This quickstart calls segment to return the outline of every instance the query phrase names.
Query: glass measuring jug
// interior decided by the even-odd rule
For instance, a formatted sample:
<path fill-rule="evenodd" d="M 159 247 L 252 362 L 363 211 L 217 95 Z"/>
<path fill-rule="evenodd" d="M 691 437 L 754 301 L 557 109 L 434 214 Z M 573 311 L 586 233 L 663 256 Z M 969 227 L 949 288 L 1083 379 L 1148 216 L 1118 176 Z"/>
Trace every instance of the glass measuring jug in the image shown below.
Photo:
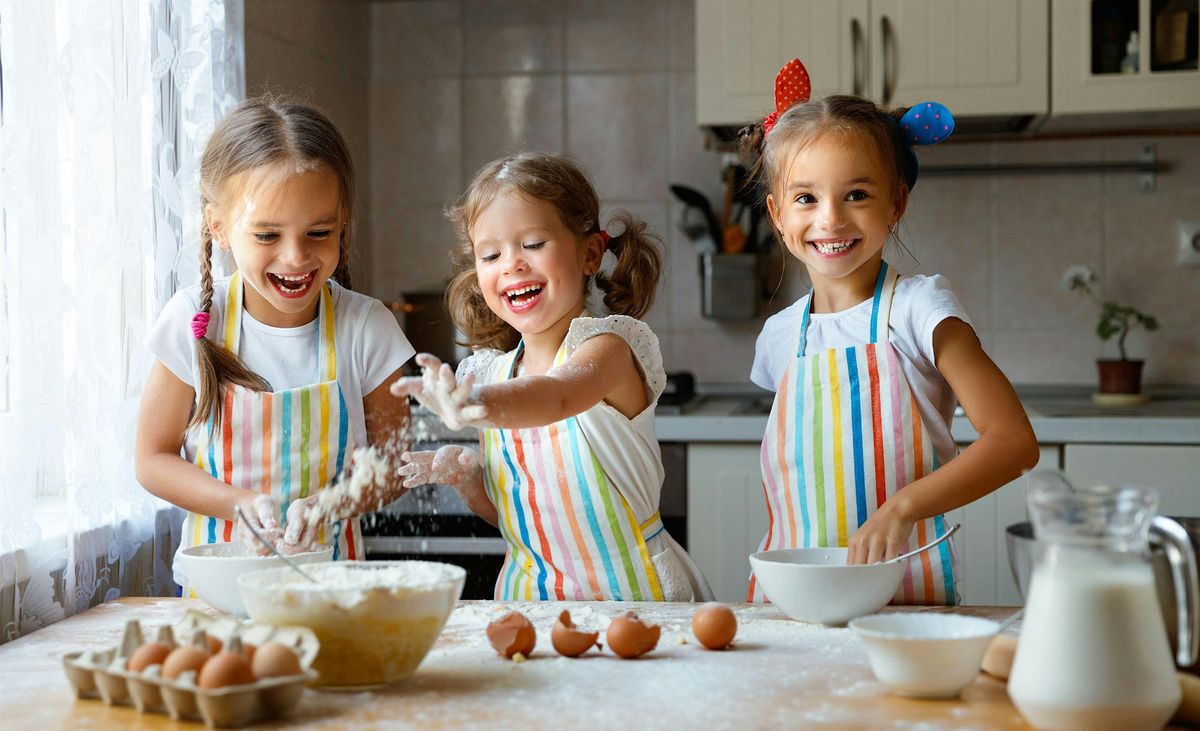
<path fill-rule="evenodd" d="M 1162 728 L 1180 703 L 1180 691 L 1158 601 L 1149 554 L 1150 532 L 1166 548 L 1175 581 L 1179 615 L 1178 659 L 1189 664 L 1196 659 L 1197 639 L 1192 629 L 1197 610 L 1196 558 L 1186 534 L 1176 522 L 1156 517 L 1157 493 L 1149 488 L 1101 486 L 1074 489 L 1059 472 L 1041 472 L 1028 475 L 1028 503 L 1038 542 L 1023 623 L 1007 691 L 1026 720 L 1039 729 L 1095 731 Z"/>

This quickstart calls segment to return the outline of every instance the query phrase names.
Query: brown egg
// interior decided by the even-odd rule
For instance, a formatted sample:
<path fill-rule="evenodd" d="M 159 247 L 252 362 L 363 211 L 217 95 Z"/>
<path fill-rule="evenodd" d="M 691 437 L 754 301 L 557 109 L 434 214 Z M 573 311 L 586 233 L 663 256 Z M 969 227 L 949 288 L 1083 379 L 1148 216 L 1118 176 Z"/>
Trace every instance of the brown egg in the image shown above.
<path fill-rule="evenodd" d="M 511 658 L 518 653 L 524 656 L 528 657 L 536 645 L 536 632 L 530 620 L 520 613 L 515 611 L 510 611 L 489 624 L 486 631 L 489 641 L 499 654 L 507 658 Z"/>
<path fill-rule="evenodd" d="M 716 602 L 710 602 L 702 605 L 695 610 L 691 622 L 692 631 L 698 641 L 709 649 L 718 650 L 727 647 L 734 639 L 737 629 L 737 621 L 734 612 L 724 604 Z"/>
<path fill-rule="evenodd" d="M 249 663 L 244 656 L 236 652 L 224 651 L 215 655 L 202 666 L 197 683 L 199 687 L 208 689 L 253 683 L 255 679 Z"/>
<path fill-rule="evenodd" d="M 626 659 L 636 658 L 652 650 L 656 646 L 660 636 L 660 626 L 645 624 L 634 612 L 626 612 L 619 615 L 610 623 L 606 635 L 608 646 L 619 656 Z"/>
<path fill-rule="evenodd" d="M 185 671 L 194 671 L 198 677 L 201 669 L 205 663 L 211 656 L 207 649 L 194 645 L 185 645 L 176 648 L 168 655 L 163 663 L 162 676 L 167 679 L 176 679 Z"/>
<path fill-rule="evenodd" d="M 165 643 L 157 642 L 150 642 L 142 645 L 130 656 L 126 666 L 129 671 L 140 673 L 148 666 L 157 664 L 161 665 L 173 648 Z"/>
<path fill-rule="evenodd" d="M 598 632 L 589 632 L 578 630 L 572 621 L 568 611 L 563 610 L 551 631 L 551 640 L 554 647 L 560 654 L 569 657 L 578 657 L 597 644 Z"/>
<path fill-rule="evenodd" d="M 206 640 L 209 652 L 214 655 L 222 652 L 223 644 L 221 640 L 211 635 L 206 635 Z"/>
<path fill-rule="evenodd" d="M 260 678 L 294 676 L 302 673 L 300 662 L 296 653 L 290 648 L 278 642 L 269 642 L 258 648 L 251 661 L 251 668 L 255 677 Z"/>

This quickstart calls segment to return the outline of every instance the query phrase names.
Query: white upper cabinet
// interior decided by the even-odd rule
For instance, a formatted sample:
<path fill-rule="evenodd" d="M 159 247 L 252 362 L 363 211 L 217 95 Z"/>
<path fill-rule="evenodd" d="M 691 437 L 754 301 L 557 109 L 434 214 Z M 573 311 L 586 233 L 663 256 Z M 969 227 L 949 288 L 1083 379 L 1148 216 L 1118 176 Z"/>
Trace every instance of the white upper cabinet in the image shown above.
<path fill-rule="evenodd" d="M 885 105 L 907 105 L 927 99 L 943 102 L 957 115 L 1000 116 L 1045 114 L 1048 110 L 1049 0 L 697 0 L 697 58 L 698 122 L 703 125 L 739 124 L 758 119 L 773 109 L 773 78 L 789 58 L 799 57 L 810 73 L 814 98 L 835 93 L 863 95 Z"/>
<path fill-rule="evenodd" d="M 866 86 L 868 0 L 696 0 L 697 57 L 697 121 L 703 125 L 740 124 L 760 119 L 774 109 L 774 79 L 780 68 L 791 58 L 800 57 L 810 75 L 814 98 L 839 93 L 849 94 Z"/>
<path fill-rule="evenodd" d="M 1053 45 L 1051 110 L 1053 114 L 1091 114 L 1096 113 L 1195 110 L 1200 109 L 1200 69 L 1197 42 L 1200 0 L 1054 0 L 1052 21 Z"/>
<path fill-rule="evenodd" d="M 872 69 L 869 97 L 887 106 L 909 106 L 921 101 L 940 101 L 958 116 L 1044 115 L 1048 109 L 1049 26 L 1049 0 L 870 0 L 871 21 L 869 28 Z"/>

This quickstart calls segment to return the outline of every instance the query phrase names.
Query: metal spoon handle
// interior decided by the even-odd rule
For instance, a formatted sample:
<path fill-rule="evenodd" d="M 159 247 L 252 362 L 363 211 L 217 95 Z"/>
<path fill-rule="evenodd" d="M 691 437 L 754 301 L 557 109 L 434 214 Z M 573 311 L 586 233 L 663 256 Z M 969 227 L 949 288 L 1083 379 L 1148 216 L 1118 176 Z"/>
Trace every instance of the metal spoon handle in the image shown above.
<path fill-rule="evenodd" d="M 900 555 L 887 561 L 881 562 L 885 564 L 898 562 L 923 552 L 941 543 L 951 537 L 962 525 L 956 523 L 944 534 L 935 540 L 909 552 Z"/>
<path fill-rule="evenodd" d="M 309 581 L 315 583 L 319 583 L 315 578 L 305 571 L 299 565 L 277 549 L 272 543 L 264 538 L 253 525 L 247 520 L 240 504 L 235 507 L 239 519 L 243 524 L 254 536 L 257 540 L 273 554 L 284 562 L 288 566 L 300 574 Z"/>

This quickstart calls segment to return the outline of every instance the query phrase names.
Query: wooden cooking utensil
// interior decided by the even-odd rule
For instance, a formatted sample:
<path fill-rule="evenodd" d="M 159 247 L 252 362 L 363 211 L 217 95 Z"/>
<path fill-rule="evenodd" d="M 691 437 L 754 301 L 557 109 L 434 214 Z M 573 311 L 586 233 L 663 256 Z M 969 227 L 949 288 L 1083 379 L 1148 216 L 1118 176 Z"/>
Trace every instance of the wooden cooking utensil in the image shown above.
<path fill-rule="evenodd" d="M 722 253 L 729 254 L 741 253 L 746 244 L 746 237 L 739 224 L 731 219 L 732 207 L 736 177 L 736 165 L 731 165 L 726 166 L 726 185 L 722 218 L 722 238 L 721 247 Z"/>

